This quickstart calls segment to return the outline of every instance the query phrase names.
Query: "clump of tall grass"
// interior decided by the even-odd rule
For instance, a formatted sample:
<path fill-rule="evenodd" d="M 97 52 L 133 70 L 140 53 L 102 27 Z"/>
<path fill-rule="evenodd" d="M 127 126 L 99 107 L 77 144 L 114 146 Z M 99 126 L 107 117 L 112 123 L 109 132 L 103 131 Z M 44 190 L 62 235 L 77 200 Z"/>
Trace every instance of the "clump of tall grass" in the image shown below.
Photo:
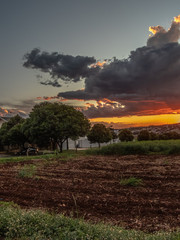
<path fill-rule="evenodd" d="M 23 166 L 18 172 L 18 176 L 24 178 L 33 178 L 35 176 L 37 169 L 38 168 L 34 165 L 32 164 L 27 164 Z"/>
<path fill-rule="evenodd" d="M 120 184 L 124 186 L 131 186 L 136 187 L 144 185 L 143 184 L 143 183 L 142 179 L 137 178 L 133 177 L 129 177 L 131 178 L 124 178 L 123 180 L 123 177 L 120 181 Z"/>
<path fill-rule="evenodd" d="M 124 142 L 113 144 L 103 147 L 100 149 L 95 149 L 87 150 L 87 154 L 93 154 L 112 155 L 139 155 L 158 154 L 162 154 L 166 155 L 175 154 L 180 154 L 180 140 L 159 140 L 155 141 L 146 141 Z"/>
<path fill-rule="evenodd" d="M 0 238 L 9 239 L 25 239 L 32 240 L 30 239 L 43 240 L 76 240 L 125 240 L 123 239 L 130 240 L 178 240 L 180 237 L 180 232 L 160 232 L 153 234 L 149 234 L 132 230 L 126 230 L 120 227 L 110 225 L 98 224 L 94 224 L 87 223 L 81 219 L 74 219 L 66 217 L 62 215 L 52 215 L 46 212 L 35 210 L 24 211 L 17 207 L 6 206 L 0 203 Z"/>

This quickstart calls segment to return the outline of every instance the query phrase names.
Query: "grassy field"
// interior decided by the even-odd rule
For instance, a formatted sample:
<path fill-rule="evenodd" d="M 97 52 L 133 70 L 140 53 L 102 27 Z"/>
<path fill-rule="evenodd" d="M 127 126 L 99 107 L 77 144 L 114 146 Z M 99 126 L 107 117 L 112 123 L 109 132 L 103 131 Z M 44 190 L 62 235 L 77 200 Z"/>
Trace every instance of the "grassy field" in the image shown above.
<path fill-rule="evenodd" d="M 164 231 L 152 233 L 146 233 L 141 231 L 131 230 L 126 230 L 120 227 L 114 225 L 101 223 L 99 224 L 92 224 L 82 219 L 75 219 L 58 214 L 51 214 L 45 211 L 35 210 L 36 209 L 24 210 L 17 205 L 10 202 L 3 202 L 0 198 L 0 239 L 37 240 L 76 240 L 84 240 L 88 239 L 99 240 L 127 240 L 180 240 L 180 231 Z M 172 140 L 170 141 L 157 141 L 133 142 L 113 144 L 99 149 L 95 149 L 84 151 L 65 151 L 61 154 L 57 153 L 38 156 L 20 157 L 0 158 L 0 164 L 13 163 L 13 164 L 25 161 L 19 170 L 17 170 L 17 180 L 21 182 L 30 177 L 30 181 L 37 181 L 36 184 L 41 181 L 41 176 L 33 180 L 35 174 L 38 169 L 31 164 L 26 166 L 30 160 L 42 159 L 43 160 L 45 169 L 51 167 L 45 164 L 47 162 L 55 161 L 72 164 L 70 160 L 74 160 L 80 156 L 86 156 L 86 154 L 111 155 L 144 155 L 161 154 L 165 155 L 180 154 L 180 140 Z M 139 171 L 137 177 L 133 178 L 125 175 L 125 177 L 119 179 L 119 186 L 123 186 L 123 188 L 127 186 L 129 191 L 134 191 L 131 186 L 139 187 L 138 192 L 142 187 L 147 187 L 139 176 Z M 58 166 L 62 175 L 62 166 L 56 163 L 56 172 Z M 167 164 L 163 163 L 164 168 L 168 167 Z M 98 162 L 99 165 L 99 156 L 97 156 Z M 89 161 L 85 165 L 89 166 Z M 92 171 L 92 166 L 90 166 L 90 171 Z M 102 166 L 98 165 L 96 166 L 102 168 Z M 116 163 L 116 158 L 113 162 Z M 90 156 L 94 158 L 96 156 Z"/>
<path fill-rule="evenodd" d="M 52 154 L 37 155 L 31 156 L 17 156 L 0 158 L 0 164 L 11 162 L 18 162 L 27 161 L 33 159 L 39 159 L 50 160 L 59 159 L 61 161 L 66 161 L 70 159 L 75 158 L 77 156 L 81 156 L 85 154 L 85 151 L 80 151 L 76 152 L 75 150 L 71 150 L 67 151 L 68 150 L 64 151 L 62 152 L 64 153 L 60 153 L 56 152 Z"/>
<path fill-rule="evenodd" d="M 0 235 L 1 239 L 10 239 L 47 240 L 45 239 L 52 240 L 91 240 L 89 239 L 96 240 L 180 240 L 180 232 L 158 232 L 153 234 L 149 234 L 138 231 L 130 230 L 126 230 L 122 228 L 116 226 L 100 224 L 91 224 L 86 222 L 81 219 L 74 219 L 66 217 L 62 215 L 53 215 L 46 212 L 41 211 L 37 210 L 27 210 L 29 211 L 22 210 L 16 205 L 12 203 L 1 203 L 0 210 Z"/>
<path fill-rule="evenodd" d="M 91 154 L 110 155 L 132 155 L 137 154 L 141 155 L 158 154 L 167 155 L 180 154 L 180 140 L 159 140 L 155 141 L 146 141 L 124 142 L 113 144 L 103 147 L 100 149 L 91 149 L 87 150 L 87 154 Z"/>

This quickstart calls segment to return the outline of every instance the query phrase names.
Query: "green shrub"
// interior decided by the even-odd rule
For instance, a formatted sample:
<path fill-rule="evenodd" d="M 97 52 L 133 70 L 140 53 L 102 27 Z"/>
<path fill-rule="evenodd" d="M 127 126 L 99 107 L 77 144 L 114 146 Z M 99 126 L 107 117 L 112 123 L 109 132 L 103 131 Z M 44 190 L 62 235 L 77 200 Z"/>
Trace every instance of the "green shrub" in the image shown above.
<path fill-rule="evenodd" d="M 180 140 L 157 140 L 153 141 L 147 141 L 125 142 L 117 143 L 102 147 L 101 149 L 91 149 L 85 152 L 88 154 L 92 154 L 111 155 L 136 155 L 159 154 L 169 155 L 172 154 L 180 154 Z"/>
<path fill-rule="evenodd" d="M 143 185 L 143 183 L 142 179 L 137 178 L 133 177 L 128 178 L 122 179 L 121 178 L 120 183 L 121 185 L 126 186 L 134 186 L 135 187 Z"/>
<path fill-rule="evenodd" d="M 25 165 L 19 170 L 18 175 L 20 177 L 22 177 L 31 178 L 35 176 L 36 172 L 37 169 L 35 165 L 31 164 L 27 164 Z"/>

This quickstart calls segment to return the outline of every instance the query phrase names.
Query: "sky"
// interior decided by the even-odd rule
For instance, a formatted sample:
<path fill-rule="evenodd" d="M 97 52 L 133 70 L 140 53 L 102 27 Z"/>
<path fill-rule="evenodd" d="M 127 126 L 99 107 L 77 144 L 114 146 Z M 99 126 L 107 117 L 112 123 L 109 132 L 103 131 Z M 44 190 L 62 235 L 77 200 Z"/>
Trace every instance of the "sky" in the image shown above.
<path fill-rule="evenodd" d="M 133 126 L 153 125 L 180 122 L 180 47 L 178 42 L 180 35 L 180 19 L 173 18 L 180 15 L 179 1 L 155 0 L 150 1 L 142 0 L 58 0 L 0 0 L 0 27 L 1 31 L 0 44 L 1 61 L 0 68 L 0 116 L 12 115 L 18 112 L 22 115 L 28 114 L 34 105 L 43 101 L 56 101 L 74 106 L 81 111 L 93 122 L 108 123 L 116 128 L 122 128 Z"/>

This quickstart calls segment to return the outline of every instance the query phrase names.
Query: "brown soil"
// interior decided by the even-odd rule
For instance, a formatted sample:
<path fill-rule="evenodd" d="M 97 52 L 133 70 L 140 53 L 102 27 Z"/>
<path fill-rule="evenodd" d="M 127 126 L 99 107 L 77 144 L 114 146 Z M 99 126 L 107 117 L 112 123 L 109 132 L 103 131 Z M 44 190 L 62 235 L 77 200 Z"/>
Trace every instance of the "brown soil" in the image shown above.
<path fill-rule="evenodd" d="M 89 156 L 83 157 L 63 163 L 59 161 L 46 162 L 42 160 L 32 160 L 28 162 L 0 164 L 0 201 L 12 201 L 25 208 L 41 208 L 76 217 L 82 217 L 86 220 L 90 220 L 94 222 L 102 221 L 108 223 L 110 222 L 128 228 L 132 228 L 150 232 L 160 230 L 173 230 L 180 227 L 180 177 L 179 172 L 180 160 L 180 156 L 125 156 L 121 157 L 111 156 Z M 19 177 L 18 173 L 24 164 L 35 164 L 37 167 L 37 173 L 35 177 L 31 178 Z M 143 185 L 137 187 L 129 186 L 122 186 L 119 179 L 133 177 L 142 179 Z"/>

